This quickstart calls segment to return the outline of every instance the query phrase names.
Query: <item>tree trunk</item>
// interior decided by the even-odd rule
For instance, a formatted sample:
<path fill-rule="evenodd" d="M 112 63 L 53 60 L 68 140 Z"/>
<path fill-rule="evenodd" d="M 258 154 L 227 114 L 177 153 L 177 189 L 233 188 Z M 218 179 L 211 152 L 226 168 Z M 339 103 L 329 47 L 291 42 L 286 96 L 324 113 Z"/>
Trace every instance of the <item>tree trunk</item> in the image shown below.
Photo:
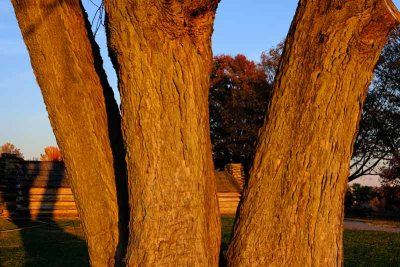
<path fill-rule="evenodd" d="M 12 0 L 22 34 L 30 55 L 31 63 L 42 92 L 52 126 L 58 143 L 61 149 L 86 237 L 92 266 L 110 266 L 120 263 L 123 257 L 127 234 L 127 206 L 123 204 L 127 199 L 125 165 L 119 111 L 102 66 L 99 50 L 94 41 L 87 18 L 79 0 L 54 1 L 50 0 Z"/>
<path fill-rule="evenodd" d="M 343 221 L 343 205 L 354 139 L 363 103 L 375 64 L 391 30 L 395 28 L 398 20 L 398 11 L 390 0 L 322 1 L 301 0 L 289 33 L 266 122 L 261 132 L 258 146 L 249 182 L 245 190 L 234 229 L 233 239 L 228 252 L 228 266 L 341 266 L 343 260 L 342 243 Z"/>
<path fill-rule="evenodd" d="M 130 232 L 127 260 L 128 266 L 217 266 L 220 237 L 220 227 L 210 141 L 208 107 L 209 74 L 212 66 L 211 37 L 217 0 L 207 1 L 143 1 L 114 0 L 105 2 L 107 35 L 112 58 L 119 80 L 119 88 L 122 100 L 122 127 L 127 150 L 131 213 Z"/>

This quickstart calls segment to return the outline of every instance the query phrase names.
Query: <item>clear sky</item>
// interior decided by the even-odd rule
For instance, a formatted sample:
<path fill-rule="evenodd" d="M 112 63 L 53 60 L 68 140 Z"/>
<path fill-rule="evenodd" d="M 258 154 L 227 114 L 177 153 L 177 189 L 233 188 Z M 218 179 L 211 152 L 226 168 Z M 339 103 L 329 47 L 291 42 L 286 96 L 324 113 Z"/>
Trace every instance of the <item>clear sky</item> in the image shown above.
<path fill-rule="evenodd" d="M 27 159 L 38 157 L 43 152 L 43 148 L 50 145 L 57 145 L 51 129 L 42 97 L 31 68 L 29 57 L 18 27 L 10 0 L 0 0 L 0 144 L 11 142 L 21 149 Z M 294 0 L 281 1 L 263 0 L 222 0 L 218 8 L 213 39 L 213 46 L 214 54 L 227 54 L 234 55 L 240 53 L 257 62 L 261 53 L 267 50 L 285 38 L 295 11 L 298 1 Z M 111 85 L 116 89 L 116 80 L 115 73 L 110 64 L 105 47 L 105 35 L 102 28 L 96 37 L 102 51 L 106 69 Z M 96 8 L 89 0 L 82 0 L 92 18 Z M 101 0 L 93 0 L 97 4 Z M 396 0 L 396 4 L 400 3 L 400 0 Z"/>

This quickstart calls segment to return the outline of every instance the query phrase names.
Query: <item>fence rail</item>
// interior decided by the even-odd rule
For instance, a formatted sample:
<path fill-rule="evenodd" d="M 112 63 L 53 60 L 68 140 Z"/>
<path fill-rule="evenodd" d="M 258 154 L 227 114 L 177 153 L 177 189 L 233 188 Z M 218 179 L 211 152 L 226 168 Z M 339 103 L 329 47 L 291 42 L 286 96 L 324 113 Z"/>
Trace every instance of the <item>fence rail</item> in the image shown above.
<path fill-rule="evenodd" d="M 0 216 L 8 218 L 27 217 L 35 219 L 39 218 L 68 219 L 78 218 L 78 213 L 63 162 L 27 161 L 8 154 L 2 154 L 0 161 Z M 243 169 L 241 164 L 228 164 L 224 171 L 215 173 L 218 191 L 217 195 L 221 214 L 228 215 L 235 214 L 239 202 L 244 181 Z"/>

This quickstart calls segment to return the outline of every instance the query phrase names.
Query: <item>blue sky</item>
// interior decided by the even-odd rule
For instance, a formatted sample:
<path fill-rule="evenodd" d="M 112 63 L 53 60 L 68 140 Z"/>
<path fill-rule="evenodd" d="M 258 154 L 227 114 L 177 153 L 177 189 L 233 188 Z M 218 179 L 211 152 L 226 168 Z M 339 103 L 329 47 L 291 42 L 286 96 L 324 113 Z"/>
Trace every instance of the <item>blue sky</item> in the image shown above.
<path fill-rule="evenodd" d="M 43 148 L 50 145 L 57 145 L 51 129 L 42 97 L 31 67 L 28 54 L 24 44 L 9 0 L 0 0 L 0 7 L 0 145 L 8 141 L 14 143 L 24 154 L 27 159 L 38 157 L 43 152 Z M 297 5 L 297 0 L 282 1 L 260 0 L 222 0 L 218 9 L 215 24 L 215 29 L 213 37 L 213 46 L 214 54 L 227 54 L 234 55 L 240 53 L 257 62 L 262 51 L 267 50 L 285 38 Z M 105 38 L 104 31 L 100 30 L 96 38 L 101 47 L 106 69 L 111 85 L 116 89 L 116 80 L 115 73 L 110 64 L 105 47 Z M 82 0 L 92 18 L 96 7 L 88 0 Z M 93 0 L 93 2 L 100 2 L 100 0 Z M 400 3 L 400 0 L 396 0 L 396 4 Z"/>

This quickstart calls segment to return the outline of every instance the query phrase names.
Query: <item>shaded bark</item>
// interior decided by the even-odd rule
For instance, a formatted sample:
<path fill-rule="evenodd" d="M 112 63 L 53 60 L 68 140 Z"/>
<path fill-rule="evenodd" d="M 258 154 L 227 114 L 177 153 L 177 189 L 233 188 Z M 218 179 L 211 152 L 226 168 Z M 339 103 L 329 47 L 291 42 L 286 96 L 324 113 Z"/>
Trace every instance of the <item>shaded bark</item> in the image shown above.
<path fill-rule="evenodd" d="M 112 92 L 103 69 L 99 50 L 94 41 L 87 18 L 79 0 L 38 0 L 34 1 L 12 0 L 20 28 L 31 59 L 31 63 L 43 95 L 49 116 L 58 144 L 62 151 L 64 160 L 87 240 L 92 266 L 110 266 L 121 263 L 123 257 L 127 234 L 127 202 L 125 158 L 120 125 L 120 114 Z"/>
<path fill-rule="evenodd" d="M 249 182 L 245 190 L 228 253 L 229 266 L 341 266 L 343 261 L 342 242 L 343 216 L 343 204 L 354 138 L 362 107 L 372 75 L 374 66 L 391 30 L 397 25 L 398 13 L 392 2 L 383 0 L 327 1 L 309 1 L 301 0 L 287 39 L 279 73 L 274 88 L 273 97 L 265 124 L 261 131 L 256 155 Z"/>
<path fill-rule="evenodd" d="M 122 125 L 127 151 L 131 214 L 129 245 L 127 255 L 127 265 L 134 266 L 217 266 L 220 237 L 220 227 L 210 142 L 208 106 L 209 75 L 212 63 L 211 38 L 217 1 L 141 1 L 115 0 L 105 2 L 107 32 L 110 52 L 119 80 L 119 88 L 121 96 Z"/>

